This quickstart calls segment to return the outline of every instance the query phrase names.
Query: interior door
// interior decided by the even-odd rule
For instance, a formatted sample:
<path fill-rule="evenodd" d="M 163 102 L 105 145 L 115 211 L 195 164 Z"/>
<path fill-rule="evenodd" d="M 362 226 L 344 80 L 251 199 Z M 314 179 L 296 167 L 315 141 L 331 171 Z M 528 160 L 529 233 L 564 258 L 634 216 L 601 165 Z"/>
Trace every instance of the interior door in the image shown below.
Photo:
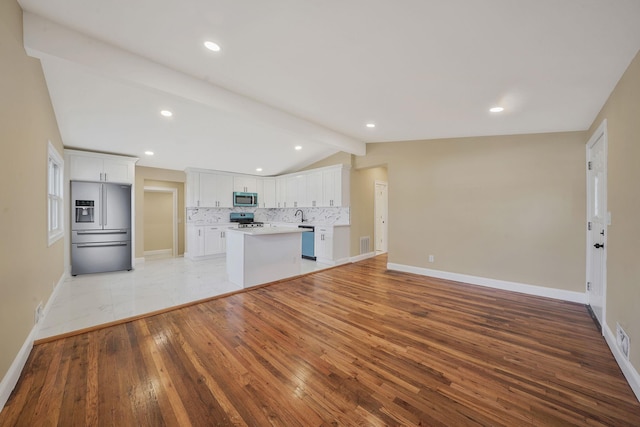
<path fill-rule="evenodd" d="M 606 241 L 608 216 L 606 194 L 607 188 L 606 133 L 603 129 L 599 129 L 590 140 L 587 146 L 588 167 L 587 176 L 588 205 L 587 248 L 587 293 L 589 306 L 599 323 L 603 325 L 605 315 L 606 285 L 606 253 L 607 246 Z"/>
<path fill-rule="evenodd" d="M 387 252 L 388 248 L 388 196 L 387 183 L 378 181 L 375 184 L 375 204 L 374 208 L 375 212 L 375 250 L 378 254 Z"/>

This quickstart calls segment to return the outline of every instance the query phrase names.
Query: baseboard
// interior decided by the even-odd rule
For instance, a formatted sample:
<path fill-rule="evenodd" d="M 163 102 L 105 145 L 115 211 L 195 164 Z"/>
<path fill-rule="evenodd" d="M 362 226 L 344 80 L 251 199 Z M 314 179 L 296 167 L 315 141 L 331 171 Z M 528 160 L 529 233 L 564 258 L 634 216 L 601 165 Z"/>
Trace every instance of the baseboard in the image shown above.
<path fill-rule="evenodd" d="M 343 257 L 345 258 L 340 258 L 336 260 L 335 260 L 334 264 L 335 266 L 342 265 L 350 263 L 350 258 L 348 257 Z"/>
<path fill-rule="evenodd" d="M 3 409 L 18 381 L 29 356 L 31 350 L 33 346 L 33 343 L 37 335 L 37 325 L 32 328 L 32 329 L 17 355 L 16 356 L 9 369 L 0 383 L 0 411 Z"/>
<path fill-rule="evenodd" d="M 429 269 L 392 263 L 388 263 L 386 268 L 393 270 L 449 280 L 510 291 L 518 292 L 526 294 L 586 304 L 586 293 L 577 292 L 520 283 L 487 278 L 443 271 Z"/>
<path fill-rule="evenodd" d="M 42 317 L 38 323 L 33 327 L 5 375 L 0 382 L 0 412 L 3 409 L 18 381 L 29 356 L 43 319 L 47 316 L 55 299 L 61 288 L 62 283 L 69 276 L 66 268 L 55 286 L 42 312 Z"/>
<path fill-rule="evenodd" d="M 135 258 L 134 261 L 134 266 L 140 264 L 144 264 L 145 262 L 145 258 L 143 257 L 139 257 L 141 258 Z"/>
<path fill-rule="evenodd" d="M 364 260 L 370 258 L 377 256 L 375 252 L 369 252 L 367 253 L 366 253 L 350 257 L 349 261 L 353 263 Z"/>
<path fill-rule="evenodd" d="M 144 256 L 147 257 L 145 256 L 165 255 L 171 255 L 173 254 L 173 250 L 171 249 L 161 249 L 163 250 L 144 251 Z"/>
<path fill-rule="evenodd" d="M 603 334 L 605 339 L 625 377 L 636 396 L 636 397 L 640 402 L 640 374 L 623 354 L 617 345 L 615 336 L 606 323 L 603 325 Z"/>
<path fill-rule="evenodd" d="M 62 283 L 71 275 L 65 271 L 56 284 L 48 300 L 43 309 L 41 318 L 39 322 L 35 325 L 36 331 L 36 336 L 37 336 L 41 323 L 42 325 L 42 320 L 46 318 L 53 304 L 53 302 L 56 298 L 61 288 Z"/>

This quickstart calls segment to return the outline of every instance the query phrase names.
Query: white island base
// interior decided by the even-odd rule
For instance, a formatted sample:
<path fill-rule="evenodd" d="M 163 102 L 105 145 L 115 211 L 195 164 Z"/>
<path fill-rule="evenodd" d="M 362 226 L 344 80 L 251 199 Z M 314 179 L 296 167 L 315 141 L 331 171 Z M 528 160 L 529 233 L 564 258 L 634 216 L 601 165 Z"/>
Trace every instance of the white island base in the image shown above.
<path fill-rule="evenodd" d="M 228 230 L 226 235 L 227 255 L 227 270 L 230 281 L 245 288 L 294 276 L 299 275 L 301 270 L 301 234 L 306 230 L 295 228 L 254 228 Z"/>

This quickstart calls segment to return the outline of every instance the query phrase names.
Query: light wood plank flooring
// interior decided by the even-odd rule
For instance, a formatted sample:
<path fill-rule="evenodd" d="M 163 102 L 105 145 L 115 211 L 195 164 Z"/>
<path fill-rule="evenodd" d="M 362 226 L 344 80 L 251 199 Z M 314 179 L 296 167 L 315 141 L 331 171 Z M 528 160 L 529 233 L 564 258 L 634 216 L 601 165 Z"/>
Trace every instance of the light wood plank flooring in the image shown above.
<path fill-rule="evenodd" d="M 16 388 L 0 416 L 0 426 L 108 426 L 226 426 L 353 426 L 412 425 L 435 426 L 548 426 L 567 425 L 640 426 L 640 406 L 583 305 L 387 271 L 385 256 L 363 261 L 123 324 L 35 346 Z"/>

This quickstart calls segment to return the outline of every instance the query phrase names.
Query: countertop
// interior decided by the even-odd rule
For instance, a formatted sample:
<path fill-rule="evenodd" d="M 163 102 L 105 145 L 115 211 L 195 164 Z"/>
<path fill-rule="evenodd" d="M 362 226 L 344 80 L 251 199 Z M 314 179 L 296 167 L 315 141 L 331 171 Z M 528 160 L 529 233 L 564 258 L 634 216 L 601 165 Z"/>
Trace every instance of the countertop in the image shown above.
<path fill-rule="evenodd" d="M 301 225 L 319 227 L 350 227 L 350 224 L 331 224 L 308 222 L 270 222 L 272 223 L 266 222 L 265 223 L 266 228 L 271 227 L 291 228 L 295 228 Z M 194 226 L 200 226 L 223 227 L 232 227 L 237 226 L 238 223 L 222 222 L 213 222 L 195 221 L 193 222 L 188 222 L 187 225 Z"/>
<path fill-rule="evenodd" d="M 226 232 L 233 233 L 242 233 L 246 235 L 254 235 L 252 236 L 267 235 L 285 234 L 296 233 L 302 233 L 306 230 L 300 228 L 294 227 L 257 227 L 253 228 L 247 228 L 231 229 Z"/>
<path fill-rule="evenodd" d="M 293 223 L 285 222 L 286 223 L 281 222 L 267 223 L 274 227 L 296 227 L 302 225 L 306 226 L 323 227 L 350 227 L 350 224 L 330 224 L 320 223 L 308 222 L 297 222 Z"/>

